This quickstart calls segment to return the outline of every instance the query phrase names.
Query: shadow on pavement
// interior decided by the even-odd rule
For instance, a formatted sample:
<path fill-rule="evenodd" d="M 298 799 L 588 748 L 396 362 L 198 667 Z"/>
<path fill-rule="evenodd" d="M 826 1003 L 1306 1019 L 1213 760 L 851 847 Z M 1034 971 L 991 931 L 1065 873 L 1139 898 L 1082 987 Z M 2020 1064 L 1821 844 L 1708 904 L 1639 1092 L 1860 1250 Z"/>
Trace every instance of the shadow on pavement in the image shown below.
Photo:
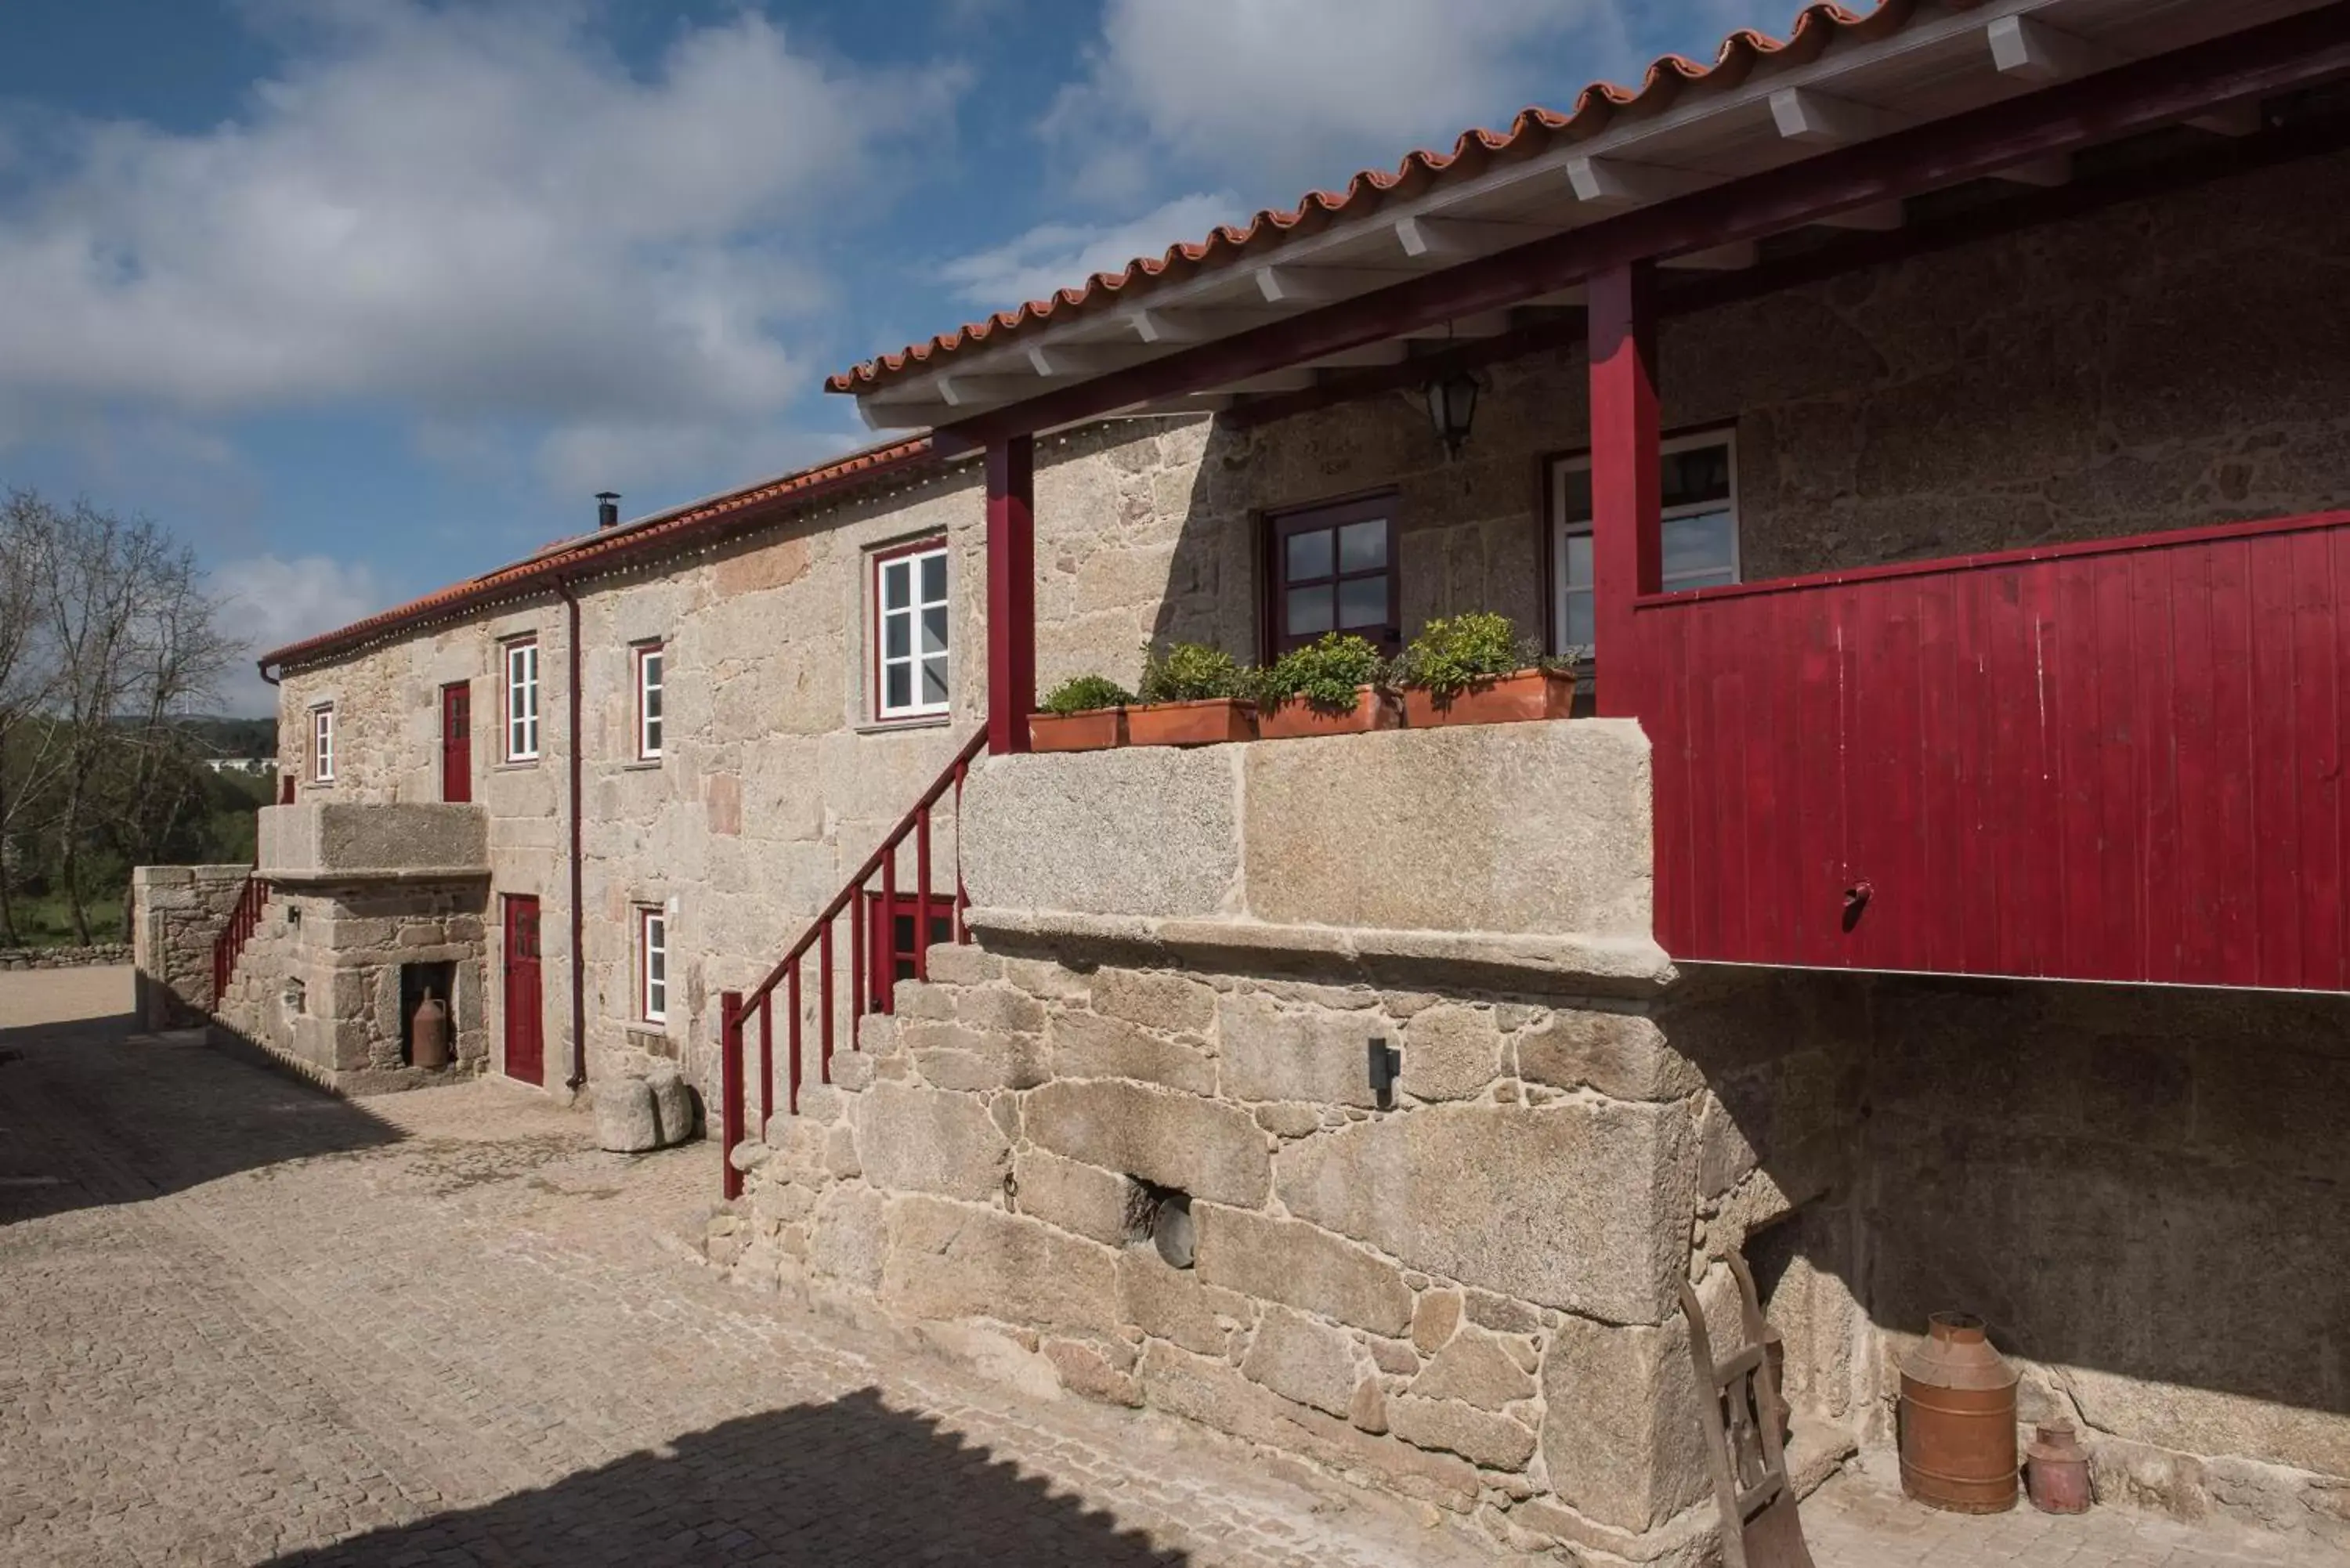
<path fill-rule="evenodd" d="M 875 1390 L 862 1389 L 833 1401 L 736 1419 L 679 1438 L 665 1451 L 641 1451 L 547 1487 L 274 1559 L 265 1568 L 467 1568 L 533 1563 L 583 1568 L 713 1563 L 839 1568 L 887 1563 L 1181 1565 L 1192 1561 L 1185 1552 L 1154 1549 L 1142 1536 L 923 1417 L 886 1408 Z"/>
<path fill-rule="evenodd" d="M 196 1031 L 156 1036 L 136 1034 L 136 1020 L 127 1015 L 0 1026 L 0 1226 L 85 1207 L 142 1199 L 279 1162 L 385 1146 L 403 1135 L 359 1106 L 265 1066 L 254 1053 L 209 1048 Z"/>

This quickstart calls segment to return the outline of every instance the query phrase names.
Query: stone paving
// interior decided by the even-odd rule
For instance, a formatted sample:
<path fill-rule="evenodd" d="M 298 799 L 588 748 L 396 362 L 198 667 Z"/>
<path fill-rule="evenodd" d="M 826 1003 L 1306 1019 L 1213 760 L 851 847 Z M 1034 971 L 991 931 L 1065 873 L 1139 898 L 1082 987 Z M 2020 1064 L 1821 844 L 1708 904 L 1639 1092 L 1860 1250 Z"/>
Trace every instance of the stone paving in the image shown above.
<path fill-rule="evenodd" d="M 634 1159 L 593 1151 L 585 1123 L 525 1091 L 483 1083 L 348 1103 L 185 1036 L 128 1037 L 126 971 L 0 973 L 0 1564 L 433 1564 L 868 1563 L 1467 1564 L 1509 1561 L 1447 1519 L 1360 1492 L 1159 1417 L 1025 1396 L 892 1342 L 728 1287 L 691 1259 L 682 1239 L 706 1212 L 715 1158 L 707 1144 Z M 2123 1568 L 2229 1568 L 2258 1563 L 2342 1566 L 2345 1559 L 2109 1510 L 2083 1520 L 1960 1520 L 1916 1510 L 1859 1475 L 1837 1480 L 1804 1509 L 1819 1568 L 2025 1563 Z"/>

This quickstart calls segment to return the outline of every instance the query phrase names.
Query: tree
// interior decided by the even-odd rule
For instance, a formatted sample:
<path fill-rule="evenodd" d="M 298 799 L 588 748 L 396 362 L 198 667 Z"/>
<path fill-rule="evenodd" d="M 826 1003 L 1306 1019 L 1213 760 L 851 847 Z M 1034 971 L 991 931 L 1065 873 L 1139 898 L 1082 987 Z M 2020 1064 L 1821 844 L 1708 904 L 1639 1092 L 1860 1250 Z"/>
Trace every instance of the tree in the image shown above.
<path fill-rule="evenodd" d="M 93 853 L 123 867 L 159 856 L 205 795 L 190 776 L 197 769 L 194 743 L 181 722 L 210 691 L 241 646 L 222 631 L 191 552 L 150 521 L 121 519 L 82 502 L 63 509 L 31 493 L 16 493 L 0 510 L 0 608 L 8 608 L 0 649 L 0 843 L 36 837 L 51 851 L 78 942 L 89 942 L 88 861 Z M 14 874 L 0 855 L 0 924 L 6 921 L 6 888 Z"/>

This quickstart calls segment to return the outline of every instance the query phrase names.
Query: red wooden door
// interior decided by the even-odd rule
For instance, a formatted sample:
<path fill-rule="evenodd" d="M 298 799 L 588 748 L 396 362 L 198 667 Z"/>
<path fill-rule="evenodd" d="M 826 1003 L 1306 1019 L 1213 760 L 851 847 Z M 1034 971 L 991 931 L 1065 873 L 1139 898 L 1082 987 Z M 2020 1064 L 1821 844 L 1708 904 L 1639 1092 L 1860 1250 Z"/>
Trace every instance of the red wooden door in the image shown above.
<path fill-rule="evenodd" d="M 894 982 L 915 978 L 915 944 L 918 939 L 920 906 L 928 902 L 928 946 L 952 941 L 952 900 L 949 896 L 934 894 L 925 900 L 913 892 L 899 892 L 885 900 L 879 893 L 867 894 L 868 951 L 872 957 L 868 966 L 869 1006 L 873 1012 L 894 1012 Z"/>
<path fill-rule="evenodd" d="M 470 803 L 472 774 L 471 749 L 470 682 L 456 682 L 442 688 L 442 787 L 444 803 Z"/>
<path fill-rule="evenodd" d="M 543 1002 L 539 932 L 539 901 L 536 897 L 507 895 L 504 901 L 504 1070 L 508 1076 L 535 1085 L 543 1084 Z"/>

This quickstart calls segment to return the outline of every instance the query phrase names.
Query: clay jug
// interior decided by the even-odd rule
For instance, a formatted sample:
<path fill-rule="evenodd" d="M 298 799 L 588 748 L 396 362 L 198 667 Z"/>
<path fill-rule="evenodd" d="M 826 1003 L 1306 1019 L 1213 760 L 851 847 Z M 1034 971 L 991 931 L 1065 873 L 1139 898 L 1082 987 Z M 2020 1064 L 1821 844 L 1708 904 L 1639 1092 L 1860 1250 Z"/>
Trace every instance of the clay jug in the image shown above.
<path fill-rule="evenodd" d="M 1901 1362 L 1900 1469 L 1905 1493 L 1926 1505 L 1954 1511 L 1991 1514 L 2013 1508 L 2018 1495 L 2016 1392 L 2019 1376 L 1988 1343 L 1982 1320 L 1961 1313 L 1932 1314 L 1928 1338 Z"/>
<path fill-rule="evenodd" d="M 437 1069 L 445 1067 L 450 1060 L 448 1017 L 446 1006 L 428 991 L 412 1015 L 411 1030 L 411 1063 L 418 1068 Z"/>

